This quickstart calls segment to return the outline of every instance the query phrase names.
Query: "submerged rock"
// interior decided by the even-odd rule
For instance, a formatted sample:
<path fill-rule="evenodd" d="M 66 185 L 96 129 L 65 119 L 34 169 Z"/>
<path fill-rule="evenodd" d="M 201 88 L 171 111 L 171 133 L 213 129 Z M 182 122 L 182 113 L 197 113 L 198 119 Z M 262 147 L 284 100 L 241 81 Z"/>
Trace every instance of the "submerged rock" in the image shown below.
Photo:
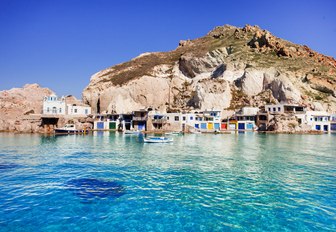
<path fill-rule="evenodd" d="M 67 186 L 69 190 L 73 191 L 73 193 L 81 198 L 81 199 L 86 200 L 93 200 L 99 198 L 117 198 L 125 194 L 125 188 L 119 183 L 115 181 L 111 181 L 99 179 L 89 178 L 82 178 L 78 179 L 74 179 L 67 182 Z"/>
<path fill-rule="evenodd" d="M 18 168 L 20 165 L 13 163 L 0 163 L 0 170 L 6 170 Z"/>

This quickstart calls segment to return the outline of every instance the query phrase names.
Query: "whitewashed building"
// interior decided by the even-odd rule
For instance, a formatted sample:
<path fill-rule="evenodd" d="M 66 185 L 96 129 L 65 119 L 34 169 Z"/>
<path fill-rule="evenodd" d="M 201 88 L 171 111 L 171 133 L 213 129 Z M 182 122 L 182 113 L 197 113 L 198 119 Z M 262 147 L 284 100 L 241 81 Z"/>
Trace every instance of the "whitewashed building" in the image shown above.
<path fill-rule="evenodd" d="M 67 114 L 70 115 L 79 115 L 77 116 L 87 115 L 91 114 L 91 107 L 89 106 L 73 104 L 67 104 Z"/>
<path fill-rule="evenodd" d="M 54 114 L 65 115 L 66 113 L 66 107 L 65 98 L 63 97 L 59 98 L 55 95 L 51 95 L 49 96 L 45 96 L 43 102 L 43 112 L 41 113 L 50 115 Z"/>
<path fill-rule="evenodd" d="M 207 132 L 219 131 L 221 127 L 221 111 L 219 110 L 206 110 L 202 112 L 195 112 L 195 122 L 194 126 L 196 130 Z"/>
<path fill-rule="evenodd" d="M 237 121 L 236 129 L 241 130 L 255 130 L 257 129 L 256 124 L 256 119 L 259 109 L 258 107 L 243 107 L 236 113 L 234 117 Z"/>
<path fill-rule="evenodd" d="M 294 104 L 274 104 L 270 105 L 265 105 L 265 111 L 270 113 L 271 114 L 279 114 L 288 113 L 292 113 L 296 114 L 305 113 L 305 107 L 303 106 L 298 105 Z"/>
<path fill-rule="evenodd" d="M 66 115 L 79 116 L 83 116 L 91 114 L 91 107 L 83 104 L 67 104 L 66 99 L 65 97 L 60 97 L 60 98 L 55 95 L 51 95 L 49 96 L 45 96 L 43 100 L 43 107 L 42 114 L 53 115 Z"/>
<path fill-rule="evenodd" d="M 312 130 L 314 130 L 328 132 L 331 130 L 330 125 L 330 114 L 324 111 L 307 111 L 305 115 L 305 123 L 309 126 L 310 126 Z"/>
<path fill-rule="evenodd" d="M 164 117 L 169 127 L 173 130 L 182 131 L 186 131 L 188 126 L 194 128 L 195 122 L 195 114 L 191 113 L 166 113 Z"/>

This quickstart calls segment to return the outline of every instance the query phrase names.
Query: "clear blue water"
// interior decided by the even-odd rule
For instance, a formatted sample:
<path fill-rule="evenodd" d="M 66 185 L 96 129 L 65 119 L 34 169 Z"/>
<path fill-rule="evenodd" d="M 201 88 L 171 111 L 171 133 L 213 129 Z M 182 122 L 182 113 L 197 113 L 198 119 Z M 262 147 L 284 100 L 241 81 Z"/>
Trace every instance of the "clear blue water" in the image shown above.
<path fill-rule="evenodd" d="M 0 231 L 336 231 L 336 135 L 268 135 L 256 134 L 194 135 L 174 136 L 174 144 L 139 144 L 137 136 L 104 133 L 87 136 L 52 136 L 0 134 Z"/>

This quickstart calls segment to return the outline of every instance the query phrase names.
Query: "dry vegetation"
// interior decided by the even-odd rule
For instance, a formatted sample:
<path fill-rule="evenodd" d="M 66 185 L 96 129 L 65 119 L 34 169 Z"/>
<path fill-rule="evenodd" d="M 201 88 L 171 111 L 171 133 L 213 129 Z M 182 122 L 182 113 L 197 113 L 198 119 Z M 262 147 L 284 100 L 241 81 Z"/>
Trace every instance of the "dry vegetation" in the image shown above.
<path fill-rule="evenodd" d="M 190 41 L 183 46 L 179 46 L 175 51 L 152 53 L 112 67 L 108 68 L 109 71 L 102 76 L 107 78 L 101 78 L 104 82 L 108 81 L 115 85 L 122 85 L 134 79 L 139 78 L 144 75 L 151 75 L 152 70 L 155 66 L 165 64 L 171 66 L 180 59 L 183 54 L 187 53 L 192 56 L 199 57 L 206 55 L 206 53 L 222 47 L 230 48 L 232 52 L 229 56 L 225 58 L 228 62 L 236 60 L 241 60 L 245 63 L 255 67 L 275 67 L 280 70 L 291 71 L 295 72 L 300 71 L 307 73 L 312 73 L 316 76 L 320 76 L 335 81 L 336 79 L 336 67 L 322 62 L 317 62 L 316 54 L 311 57 L 303 56 L 292 57 L 288 56 L 281 56 L 275 51 L 271 49 L 265 50 L 251 48 L 248 44 L 255 35 L 255 31 L 240 29 L 230 26 L 225 26 L 216 28 L 205 36 L 201 38 Z M 275 37 L 272 37 L 277 41 L 287 47 L 303 51 L 310 49 Z M 261 29 L 257 29 L 264 33 Z"/>

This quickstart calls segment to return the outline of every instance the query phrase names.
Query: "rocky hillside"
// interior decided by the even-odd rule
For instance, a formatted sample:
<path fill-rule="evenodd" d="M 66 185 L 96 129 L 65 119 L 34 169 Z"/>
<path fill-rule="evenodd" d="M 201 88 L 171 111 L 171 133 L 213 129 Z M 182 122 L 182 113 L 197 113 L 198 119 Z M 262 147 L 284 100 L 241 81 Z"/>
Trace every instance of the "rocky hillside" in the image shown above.
<path fill-rule="evenodd" d="M 310 109 L 336 111 L 336 62 L 334 58 L 319 54 L 306 46 L 298 45 L 279 38 L 256 26 L 245 25 L 244 29 L 226 25 L 222 27 L 216 27 L 205 36 L 194 40 L 180 41 L 179 45 L 175 50 L 168 52 L 145 53 L 125 63 L 119 64 L 101 71 L 92 76 L 89 84 L 83 92 L 84 102 L 90 104 L 95 112 L 114 112 L 121 113 L 143 108 L 150 108 L 162 111 L 175 111 L 212 108 L 221 109 L 236 109 L 245 105 L 260 106 L 266 103 L 283 101 L 291 103 L 298 103 L 306 105 Z"/>
<path fill-rule="evenodd" d="M 26 115 L 33 114 L 40 114 L 42 110 L 42 103 L 43 97 L 49 95 L 53 93 L 53 91 L 47 88 L 43 88 L 36 84 L 28 84 L 21 88 L 15 88 L 8 90 L 0 91 L 0 131 L 11 131 L 32 132 L 36 132 L 40 129 L 39 126 L 40 123 L 34 123 L 25 121 L 24 118 Z"/>

